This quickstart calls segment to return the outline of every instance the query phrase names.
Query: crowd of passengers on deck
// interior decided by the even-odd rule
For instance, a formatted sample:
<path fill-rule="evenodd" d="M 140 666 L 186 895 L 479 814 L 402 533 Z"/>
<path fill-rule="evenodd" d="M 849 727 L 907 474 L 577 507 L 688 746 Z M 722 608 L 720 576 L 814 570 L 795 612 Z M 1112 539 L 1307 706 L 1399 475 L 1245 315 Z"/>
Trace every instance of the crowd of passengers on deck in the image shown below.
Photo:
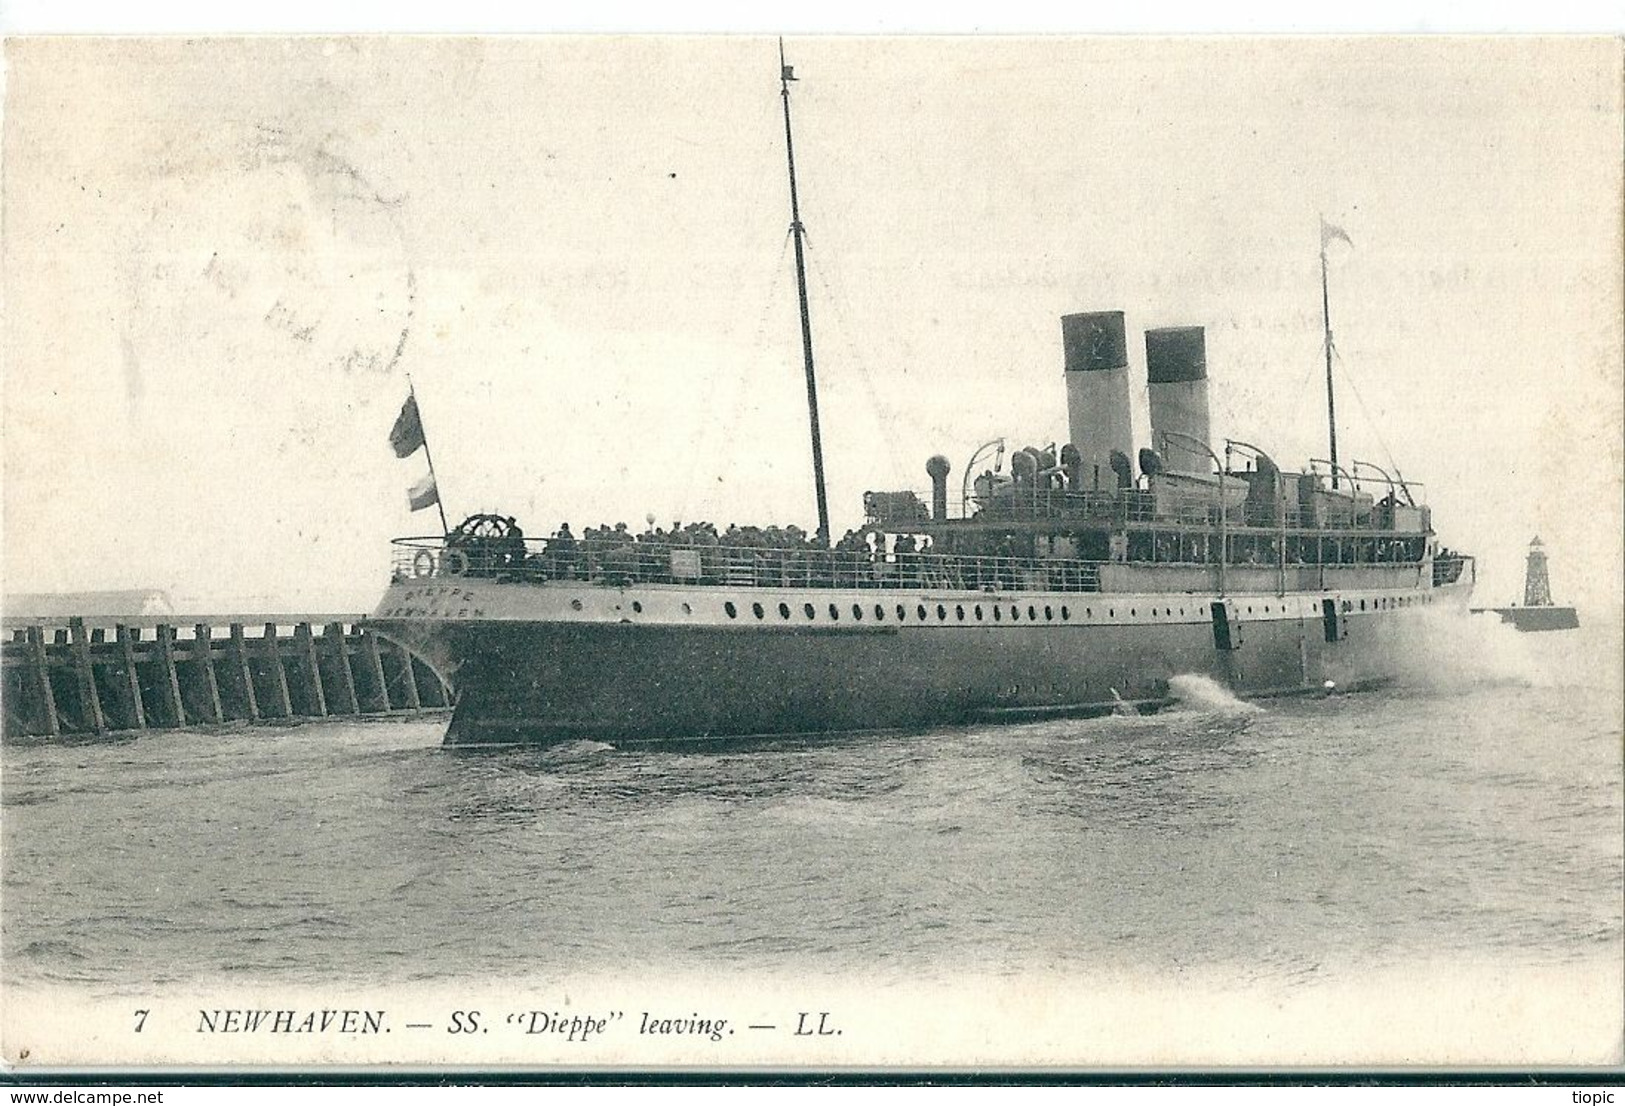
<path fill-rule="evenodd" d="M 725 583 L 788 586 L 866 587 L 875 586 L 1034 587 L 1073 591 L 1098 589 L 1100 560 L 1134 563 L 1204 565 L 1218 561 L 1218 543 L 1214 535 L 1134 531 L 1102 557 L 1079 556 L 1086 551 L 1063 552 L 1064 536 L 1053 541 L 1041 535 L 983 534 L 977 555 L 943 555 L 929 537 L 874 529 L 849 530 L 828 550 L 800 526 L 729 526 L 723 530 L 706 521 L 633 531 L 624 523 L 586 527 L 578 538 L 566 522 L 539 549 L 529 546 L 520 527 L 510 517 L 502 534 L 480 535 L 453 533 L 446 541 L 447 574 L 535 580 L 578 580 L 610 584 L 643 583 Z M 1287 539 L 1287 565 L 1416 563 L 1423 554 L 1422 538 L 1293 538 Z M 1229 540 L 1229 564 L 1263 567 L 1280 563 L 1277 536 L 1235 534 Z"/>
<path fill-rule="evenodd" d="M 676 524 L 670 529 L 652 526 L 636 534 L 624 523 L 585 528 L 578 538 L 567 522 L 538 551 L 528 546 L 520 527 L 510 518 L 502 535 L 450 535 L 446 544 L 447 555 L 458 554 L 460 575 L 608 582 L 715 582 L 729 579 L 743 568 L 758 582 L 853 585 L 861 571 L 892 571 L 911 580 L 920 577 L 921 558 L 931 552 L 931 539 L 896 534 L 888 552 L 886 535 L 874 530 L 849 530 L 829 549 L 799 526 L 729 526 L 723 531 L 710 522 Z"/>

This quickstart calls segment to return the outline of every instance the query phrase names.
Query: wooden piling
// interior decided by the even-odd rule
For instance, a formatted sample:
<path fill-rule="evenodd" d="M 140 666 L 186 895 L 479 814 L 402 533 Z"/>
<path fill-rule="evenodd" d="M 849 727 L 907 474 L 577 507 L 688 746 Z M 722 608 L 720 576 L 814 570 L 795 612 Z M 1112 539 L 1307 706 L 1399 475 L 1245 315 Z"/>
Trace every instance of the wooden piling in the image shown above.
<path fill-rule="evenodd" d="M 242 689 L 245 718 L 250 721 L 259 721 L 260 717 L 255 689 L 242 624 L 233 621 L 230 625 L 231 652 L 236 681 Z"/>
<path fill-rule="evenodd" d="M 212 629 L 208 624 L 199 623 L 194 625 L 194 640 L 191 652 L 196 666 L 203 703 L 203 722 L 218 723 L 224 720 L 217 678 L 214 669 L 212 657 Z"/>
<path fill-rule="evenodd" d="M 411 653 L 396 642 L 392 647 L 398 655 L 402 668 L 402 686 L 405 693 L 405 707 L 413 711 L 421 710 L 422 705 L 417 685 L 414 661 Z"/>
<path fill-rule="evenodd" d="M 323 635 L 334 658 L 339 684 L 339 700 L 337 709 L 340 714 L 354 715 L 360 713 L 354 673 L 350 662 L 349 645 L 342 623 L 334 622 L 325 626 Z"/>
<path fill-rule="evenodd" d="M 43 734 L 56 737 L 61 733 L 54 692 L 51 685 L 43 630 L 38 627 L 28 627 L 25 637 L 29 647 L 29 665 L 37 683 L 40 700 L 40 721 Z"/>
<path fill-rule="evenodd" d="M 156 640 L 160 666 L 161 694 L 167 720 L 179 728 L 186 724 L 186 717 L 175 660 L 175 631 L 173 625 L 161 624 L 156 627 Z"/>
<path fill-rule="evenodd" d="M 130 727 L 139 730 L 145 730 L 147 725 L 139 678 L 133 635 L 130 627 L 120 624 L 116 631 L 121 650 L 122 662 L 125 673 L 126 702 Z"/>
<path fill-rule="evenodd" d="M 369 705 L 374 709 L 385 712 L 392 710 L 386 680 L 377 638 L 371 633 L 364 632 L 361 636 L 360 643 L 367 668 L 376 691 L 375 702 Z"/>
<path fill-rule="evenodd" d="M 230 636 L 214 641 L 210 622 L 196 622 L 194 639 L 180 642 L 174 624 L 126 616 L 117 621 L 74 615 L 58 623 L 8 624 L 5 629 L 4 735 L 47 737 L 178 728 L 235 720 L 257 723 L 279 718 L 334 718 L 367 714 L 416 714 L 442 710 L 450 699 L 445 684 L 429 665 L 399 643 L 373 635 L 359 619 L 269 622 L 260 641 L 249 640 L 242 624 L 222 615 Z M 290 631 L 291 642 L 278 636 L 279 627 Z"/>
<path fill-rule="evenodd" d="M 301 661 L 307 676 L 307 700 L 312 706 L 311 715 L 324 718 L 329 714 L 321 676 L 319 661 L 311 626 L 308 622 L 301 622 L 295 626 L 295 639 Z"/>
<path fill-rule="evenodd" d="M 98 734 L 107 732 L 106 719 L 101 705 L 99 691 L 96 684 L 90 655 L 89 636 L 83 618 L 75 617 L 70 619 L 70 628 L 74 666 L 78 685 L 82 728 Z"/>
<path fill-rule="evenodd" d="M 273 702 L 278 717 L 287 718 L 292 716 L 293 712 L 291 704 L 287 676 L 279 646 L 279 629 L 276 623 L 266 623 L 264 627 L 264 636 L 262 640 L 262 652 L 266 660 L 268 673 L 272 681 L 273 693 Z"/>

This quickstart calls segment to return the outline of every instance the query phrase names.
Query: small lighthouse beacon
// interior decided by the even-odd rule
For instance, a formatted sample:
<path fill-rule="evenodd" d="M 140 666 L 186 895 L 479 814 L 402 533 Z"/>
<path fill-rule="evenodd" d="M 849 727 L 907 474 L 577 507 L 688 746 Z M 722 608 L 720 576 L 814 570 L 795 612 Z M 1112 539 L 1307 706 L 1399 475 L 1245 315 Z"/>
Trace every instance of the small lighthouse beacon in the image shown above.
<path fill-rule="evenodd" d="M 1524 601 L 1525 607 L 1549 607 L 1553 605 L 1548 570 L 1547 557 L 1540 539 L 1537 535 L 1531 542 L 1527 556 Z"/>
<path fill-rule="evenodd" d="M 1577 629 L 1579 625 L 1577 609 L 1571 606 L 1558 606 L 1554 604 L 1549 577 L 1547 555 L 1542 541 L 1537 537 L 1531 541 L 1527 555 L 1525 587 L 1522 605 L 1494 608 L 1473 608 L 1475 612 L 1485 610 L 1498 614 L 1504 622 L 1512 623 L 1518 631 L 1531 632 Z"/>

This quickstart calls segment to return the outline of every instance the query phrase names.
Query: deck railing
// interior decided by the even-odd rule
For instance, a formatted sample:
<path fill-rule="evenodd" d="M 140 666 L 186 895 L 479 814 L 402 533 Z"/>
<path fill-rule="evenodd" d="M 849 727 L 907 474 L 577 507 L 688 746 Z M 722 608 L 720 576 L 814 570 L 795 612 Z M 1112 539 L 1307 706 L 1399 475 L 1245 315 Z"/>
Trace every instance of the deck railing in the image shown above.
<path fill-rule="evenodd" d="M 906 588 L 1086 591 L 1100 591 L 1099 564 L 1074 559 L 946 555 L 929 552 L 877 554 L 840 550 L 683 546 L 650 542 L 609 543 L 581 540 L 568 545 L 547 539 L 493 539 L 484 543 L 460 544 L 437 538 L 409 538 L 396 540 L 393 562 L 395 579 L 470 576 L 534 582 L 571 580 L 614 586 L 633 584 L 703 584 L 747 587 L 822 588 Z"/>
<path fill-rule="evenodd" d="M 398 539 L 394 544 L 393 567 L 395 580 L 473 577 L 525 582 L 574 581 L 610 586 L 637 584 L 695 584 L 774 588 L 910 588 L 952 590 L 1099 592 L 1102 569 L 1111 565 L 1136 568 L 1213 570 L 1218 562 L 1200 555 L 1217 549 L 1186 546 L 1181 553 L 1153 547 L 1147 557 L 1132 555 L 1120 560 L 1091 560 L 1074 557 L 971 556 L 923 552 L 881 553 L 805 548 L 750 548 L 669 544 L 657 542 L 494 538 L 463 541 L 426 537 Z M 1399 548 L 1364 550 L 1349 543 L 1349 561 L 1314 561 L 1300 555 L 1304 550 L 1289 544 L 1287 567 L 1294 570 L 1323 564 L 1327 569 L 1417 566 L 1417 560 L 1399 556 Z M 1239 567 L 1270 568 L 1279 564 L 1275 551 L 1234 541 L 1228 563 Z M 1467 557 L 1434 562 L 1434 584 L 1458 579 Z"/>
<path fill-rule="evenodd" d="M 1133 488 L 1074 492 L 1034 484 L 1001 488 L 997 493 L 969 496 L 947 504 L 947 518 L 935 522 L 996 522 L 1067 519 L 1120 527 L 1136 525 L 1216 525 L 1221 509 L 1216 487 L 1165 485 L 1155 489 Z M 1336 506 L 1311 507 L 1292 497 L 1248 498 L 1246 483 L 1238 479 L 1229 485 L 1224 514 L 1231 525 L 1321 530 L 1366 529 L 1388 532 L 1405 532 L 1396 526 L 1395 509 L 1403 505 L 1391 501 L 1341 502 Z M 922 492 L 867 493 L 864 500 L 868 522 L 902 531 L 933 524 Z"/>

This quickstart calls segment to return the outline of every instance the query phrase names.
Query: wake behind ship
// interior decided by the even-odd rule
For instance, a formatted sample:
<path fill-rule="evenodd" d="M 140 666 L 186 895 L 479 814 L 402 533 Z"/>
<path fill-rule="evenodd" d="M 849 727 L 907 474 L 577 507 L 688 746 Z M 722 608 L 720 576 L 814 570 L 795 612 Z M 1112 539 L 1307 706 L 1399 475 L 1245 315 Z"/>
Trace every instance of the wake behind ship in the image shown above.
<path fill-rule="evenodd" d="M 1166 702 L 1174 675 L 1204 673 L 1243 695 L 1269 695 L 1380 682 L 1400 674 L 1407 624 L 1440 607 L 1464 610 L 1473 579 L 1472 558 L 1441 555 L 1419 486 L 1368 462 L 1339 462 L 1332 418 L 1329 456 L 1292 473 L 1251 443 L 1211 438 L 1204 330 L 1192 326 L 1144 330 L 1152 443 L 1134 448 L 1126 314 L 1119 311 L 1078 312 L 1061 320 L 1069 441 L 1008 450 L 1000 439 L 970 457 L 951 503 L 947 457 L 928 459 L 929 501 L 911 489 L 866 493 L 864 528 L 831 547 L 790 117 L 789 66 L 781 74 L 819 530 L 707 529 L 525 539 L 511 518 L 478 515 L 440 536 L 397 540 L 392 578 L 370 626 L 428 660 L 456 690 L 448 744 L 602 739 L 620 742 L 865 730 L 1096 713 Z M 391 437 L 400 456 L 426 447 L 413 398 Z M 1323 306 L 1326 246 L 1341 231 L 1322 225 Z M 1332 410 L 1329 306 L 1326 349 L 1329 416 Z M 437 502 L 431 476 L 413 507 Z"/>

